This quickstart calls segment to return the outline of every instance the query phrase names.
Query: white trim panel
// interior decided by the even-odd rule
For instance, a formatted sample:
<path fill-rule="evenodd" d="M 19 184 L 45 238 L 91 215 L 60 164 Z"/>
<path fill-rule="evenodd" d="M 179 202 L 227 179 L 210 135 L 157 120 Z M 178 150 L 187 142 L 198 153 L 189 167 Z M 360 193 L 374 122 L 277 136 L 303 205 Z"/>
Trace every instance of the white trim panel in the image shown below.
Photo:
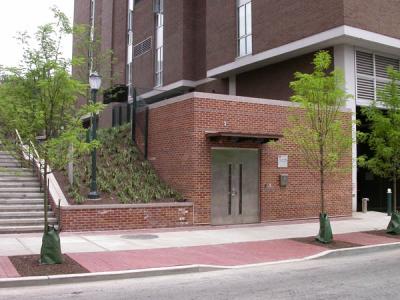
<path fill-rule="evenodd" d="M 243 102 L 248 103 L 260 104 L 276 106 L 293 107 L 298 107 L 298 104 L 290 101 L 277 100 L 258 98 L 247 97 L 227 95 L 221 94 L 208 93 L 196 92 L 192 92 L 179 96 L 168 99 L 149 105 L 149 109 L 157 108 L 190 99 L 207 99 L 223 101 Z"/>
<path fill-rule="evenodd" d="M 288 107 L 299 107 L 299 104 L 291 101 L 269 99 L 238 96 L 210 93 L 196 92 L 192 92 L 186 94 L 171 98 L 160 101 L 149 105 L 149 109 L 161 107 L 190 99 L 207 99 L 221 101 L 227 101 L 247 103 L 259 104 L 275 106 Z M 341 109 L 341 112 L 351 112 L 351 110 L 345 107 Z"/>
<path fill-rule="evenodd" d="M 138 96 L 139 98 L 144 99 L 145 99 L 159 95 L 172 90 L 184 87 L 191 87 L 193 88 L 212 81 L 217 80 L 213 78 L 205 78 L 197 81 L 187 80 L 181 80 L 170 84 L 165 86 L 162 86 L 151 91 Z"/>
<path fill-rule="evenodd" d="M 254 55 L 238 58 L 233 62 L 211 69 L 207 71 L 207 78 L 216 77 L 225 75 L 237 69 L 245 69 L 245 67 L 255 64 L 267 64 L 269 60 L 271 60 L 280 56 L 294 54 L 293 56 L 298 55 L 297 51 L 302 51 L 304 53 L 315 50 L 321 47 L 327 47 L 344 43 L 353 44 L 361 46 L 367 43 L 378 45 L 382 45 L 389 48 L 400 49 L 400 39 L 394 38 L 380 34 L 349 26 L 343 25 L 290 43 L 262 52 Z"/>

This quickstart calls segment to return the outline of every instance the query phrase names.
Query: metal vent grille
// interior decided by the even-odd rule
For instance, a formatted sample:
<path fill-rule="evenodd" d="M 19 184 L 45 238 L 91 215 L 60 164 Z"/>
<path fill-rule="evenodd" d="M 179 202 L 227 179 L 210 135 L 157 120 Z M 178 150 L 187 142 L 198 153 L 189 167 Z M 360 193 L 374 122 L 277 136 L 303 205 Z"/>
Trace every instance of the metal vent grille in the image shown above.
<path fill-rule="evenodd" d="M 357 73 L 367 75 L 373 76 L 374 74 L 373 58 L 373 54 L 357 51 L 356 54 L 356 61 Z"/>
<path fill-rule="evenodd" d="M 376 76 L 386 78 L 388 78 L 387 69 L 391 65 L 394 69 L 399 70 L 399 60 L 382 56 L 376 55 L 375 58 L 376 72 Z"/>
<path fill-rule="evenodd" d="M 371 100 L 372 102 L 375 98 L 374 80 L 372 79 L 357 78 L 357 98 L 367 100 Z"/>
<path fill-rule="evenodd" d="M 134 55 L 134 59 L 135 58 L 142 55 L 151 50 L 152 44 L 152 38 L 150 37 L 135 45 L 133 51 Z"/>

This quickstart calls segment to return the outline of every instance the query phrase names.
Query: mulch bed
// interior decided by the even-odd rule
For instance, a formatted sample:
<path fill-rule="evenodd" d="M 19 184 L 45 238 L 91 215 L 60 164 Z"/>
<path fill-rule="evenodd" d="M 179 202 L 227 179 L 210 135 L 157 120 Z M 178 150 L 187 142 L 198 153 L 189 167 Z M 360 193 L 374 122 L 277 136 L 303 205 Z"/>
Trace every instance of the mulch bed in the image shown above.
<path fill-rule="evenodd" d="M 68 256 L 63 254 L 64 260 L 64 264 L 46 265 L 40 265 L 39 262 L 40 255 L 25 255 L 23 256 L 13 256 L 9 258 L 14 266 L 18 272 L 22 277 L 31 276 L 44 276 L 48 275 L 69 274 L 90 273 L 90 272 Z"/>
<path fill-rule="evenodd" d="M 377 230 L 373 231 L 368 231 L 364 233 L 380 236 L 383 236 L 388 238 L 399 239 L 400 241 L 400 235 L 389 234 L 385 232 L 387 231 L 385 230 Z"/>
<path fill-rule="evenodd" d="M 292 239 L 292 240 L 316 246 L 319 246 L 324 247 L 331 250 L 336 249 L 346 248 L 357 247 L 362 246 L 362 245 L 354 243 L 347 242 L 338 240 L 333 240 L 331 243 L 327 244 L 321 243 L 315 240 L 315 237 L 307 237 L 303 238 L 296 238 Z"/>

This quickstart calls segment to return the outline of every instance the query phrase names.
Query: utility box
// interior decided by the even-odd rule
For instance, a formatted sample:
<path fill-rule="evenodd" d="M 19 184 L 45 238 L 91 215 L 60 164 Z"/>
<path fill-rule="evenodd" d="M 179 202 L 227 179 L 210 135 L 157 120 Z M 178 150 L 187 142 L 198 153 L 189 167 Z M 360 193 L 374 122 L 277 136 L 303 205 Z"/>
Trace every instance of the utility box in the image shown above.
<path fill-rule="evenodd" d="M 279 175 L 280 179 L 280 187 L 287 187 L 288 183 L 288 174 L 281 174 Z"/>

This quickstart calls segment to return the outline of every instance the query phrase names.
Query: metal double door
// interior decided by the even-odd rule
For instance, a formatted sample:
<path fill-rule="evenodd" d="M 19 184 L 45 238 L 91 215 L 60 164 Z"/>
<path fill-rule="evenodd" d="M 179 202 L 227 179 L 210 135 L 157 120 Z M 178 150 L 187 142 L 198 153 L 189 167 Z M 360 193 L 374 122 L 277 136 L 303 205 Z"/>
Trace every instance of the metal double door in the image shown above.
<path fill-rule="evenodd" d="M 259 149 L 223 148 L 214 148 L 212 151 L 212 194 L 211 221 L 213 225 L 230 224 L 255 223 L 260 221 L 259 188 Z"/>

